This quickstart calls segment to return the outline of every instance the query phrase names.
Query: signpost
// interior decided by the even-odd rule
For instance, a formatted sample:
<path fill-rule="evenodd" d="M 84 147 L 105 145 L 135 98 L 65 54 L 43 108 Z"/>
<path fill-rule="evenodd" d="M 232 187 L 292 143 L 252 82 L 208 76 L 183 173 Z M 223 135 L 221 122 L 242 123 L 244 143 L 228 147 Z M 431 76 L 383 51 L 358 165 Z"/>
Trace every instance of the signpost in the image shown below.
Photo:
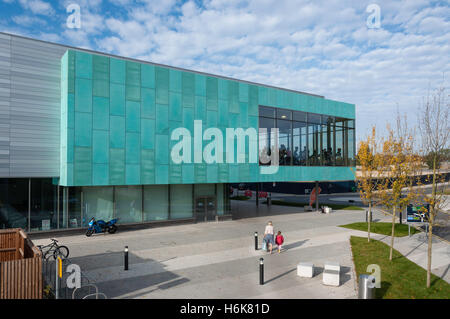
<path fill-rule="evenodd" d="M 60 257 L 58 255 L 58 257 L 55 261 L 56 278 L 55 283 L 55 298 L 58 299 L 59 299 L 59 287 L 60 283 L 59 281 L 61 277 L 62 279 L 62 261 Z"/>
<path fill-rule="evenodd" d="M 425 226 L 428 227 L 428 220 L 429 204 L 427 204 L 422 206 L 418 206 L 408 205 L 407 208 L 407 217 L 406 221 L 408 225 L 408 229 L 409 237 L 411 236 L 410 233 L 410 229 L 411 223 L 420 223 L 424 224 L 425 222 Z"/>

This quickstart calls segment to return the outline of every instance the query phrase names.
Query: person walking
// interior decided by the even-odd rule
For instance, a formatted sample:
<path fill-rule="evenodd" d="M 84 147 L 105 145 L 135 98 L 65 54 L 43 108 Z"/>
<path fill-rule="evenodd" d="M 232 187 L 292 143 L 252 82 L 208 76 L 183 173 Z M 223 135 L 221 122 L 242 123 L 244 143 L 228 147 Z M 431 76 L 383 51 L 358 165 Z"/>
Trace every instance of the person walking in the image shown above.
<path fill-rule="evenodd" d="M 268 245 L 270 254 L 272 254 L 272 251 L 274 243 L 274 231 L 273 226 L 271 221 L 269 221 L 265 228 L 264 237 L 264 239 L 267 244 Z"/>
<path fill-rule="evenodd" d="M 278 253 L 280 253 L 282 248 L 282 246 L 284 242 L 284 238 L 282 234 L 281 235 L 281 231 L 279 231 L 278 230 L 277 235 L 275 239 L 275 243 L 277 244 L 278 248 Z"/>

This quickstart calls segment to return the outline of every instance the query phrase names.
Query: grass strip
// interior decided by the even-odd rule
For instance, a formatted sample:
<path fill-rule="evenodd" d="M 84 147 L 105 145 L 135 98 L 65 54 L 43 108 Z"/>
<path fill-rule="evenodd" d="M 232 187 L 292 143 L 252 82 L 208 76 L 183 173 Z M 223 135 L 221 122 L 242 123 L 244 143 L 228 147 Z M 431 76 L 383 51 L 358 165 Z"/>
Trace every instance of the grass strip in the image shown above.
<path fill-rule="evenodd" d="M 388 222 L 371 222 L 371 233 L 373 233 L 390 236 L 392 231 L 392 223 Z M 340 227 L 367 232 L 368 226 L 368 222 L 358 222 L 339 226 Z M 394 224 L 394 230 L 395 228 L 394 235 L 396 237 L 401 237 L 408 236 L 408 225 L 404 224 Z M 412 226 L 410 230 L 412 235 L 421 232 Z"/>
<path fill-rule="evenodd" d="M 320 206 L 327 206 L 333 209 L 334 210 L 363 210 L 363 208 L 356 206 L 344 204 L 324 204 Z M 299 207 L 309 206 L 309 203 L 288 202 L 287 201 L 277 200 L 272 200 L 272 205 L 288 206 Z M 266 202 L 262 203 L 266 205 Z"/>
<path fill-rule="evenodd" d="M 367 270 L 367 266 L 371 264 L 376 264 L 380 266 L 381 270 L 381 288 L 375 289 L 375 297 L 385 299 L 446 299 L 450 298 L 450 284 L 431 273 L 431 287 L 426 289 L 426 270 L 411 261 L 394 249 L 393 252 L 393 260 L 389 262 L 389 246 L 379 241 L 371 239 L 371 242 L 367 242 L 367 238 L 361 237 L 351 236 L 350 240 L 356 272 L 358 280 L 360 274 L 368 274 Z"/>

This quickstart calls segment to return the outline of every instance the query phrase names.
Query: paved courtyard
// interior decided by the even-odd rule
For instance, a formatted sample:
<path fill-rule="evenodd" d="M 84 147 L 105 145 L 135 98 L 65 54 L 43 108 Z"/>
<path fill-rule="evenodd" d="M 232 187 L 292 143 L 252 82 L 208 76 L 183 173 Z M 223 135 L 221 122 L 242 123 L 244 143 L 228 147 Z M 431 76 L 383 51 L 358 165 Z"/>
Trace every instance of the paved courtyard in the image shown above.
<path fill-rule="evenodd" d="M 350 230 L 336 226 L 364 220 L 364 211 L 337 211 L 330 214 L 322 214 L 315 212 L 303 212 L 301 208 L 273 206 L 269 209 L 261 207 L 260 217 L 245 218 L 229 221 L 192 224 L 127 231 L 119 231 L 115 234 L 95 235 L 89 238 L 83 235 L 48 236 L 57 238 L 61 243 L 69 247 L 71 261 L 81 266 L 82 271 L 88 275 L 109 298 L 357 298 L 357 293 L 349 240 L 350 235 L 366 235 L 361 232 Z M 259 244 L 267 220 L 273 221 L 275 231 L 281 230 L 285 237 L 284 251 L 280 254 L 274 251 L 272 255 L 260 250 L 254 251 L 254 232 L 259 231 Z M 410 238 L 396 239 L 396 248 L 416 262 L 422 263 L 425 246 L 418 234 Z M 447 243 L 438 241 L 434 247 L 437 256 L 433 261 L 434 272 L 448 281 L 450 277 L 448 267 L 450 260 L 450 249 Z M 321 270 L 325 261 L 338 261 L 342 270 L 340 287 L 323 286 Z M 314 278 L 299 278 L 296 273 L 296 265 L 302 261 L 313 262 L 318 268 Z M 259 257 L 264 257 L 265 269 L 265 286 L 259 286 Z M 123 248 L 129 246 L 129 271 L 123 271 Z M 48 243 L 48 238 L 32 240 L 37 244 Z M 240 210 L 252 209 L 250 204 L 240 204 Z M 374 219 L 387 219 L 381 214 L 375 212 Z M 373 236 L 382 239 L 384 236 Z"/>

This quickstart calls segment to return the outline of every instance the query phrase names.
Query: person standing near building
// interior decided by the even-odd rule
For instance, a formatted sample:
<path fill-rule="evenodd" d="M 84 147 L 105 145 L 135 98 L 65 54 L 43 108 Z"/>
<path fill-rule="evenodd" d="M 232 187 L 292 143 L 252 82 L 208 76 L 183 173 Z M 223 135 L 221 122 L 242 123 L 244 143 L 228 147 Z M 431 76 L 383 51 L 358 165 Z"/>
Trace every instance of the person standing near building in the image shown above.
<path fill-rule="evenodd" d="M 269 247 L 269 251 L 271 255 L 274 243 L 274 231 L 273 226 L 271 221 L 270 220 L 266 226 L 264 234 L 264 239 Z"/>

